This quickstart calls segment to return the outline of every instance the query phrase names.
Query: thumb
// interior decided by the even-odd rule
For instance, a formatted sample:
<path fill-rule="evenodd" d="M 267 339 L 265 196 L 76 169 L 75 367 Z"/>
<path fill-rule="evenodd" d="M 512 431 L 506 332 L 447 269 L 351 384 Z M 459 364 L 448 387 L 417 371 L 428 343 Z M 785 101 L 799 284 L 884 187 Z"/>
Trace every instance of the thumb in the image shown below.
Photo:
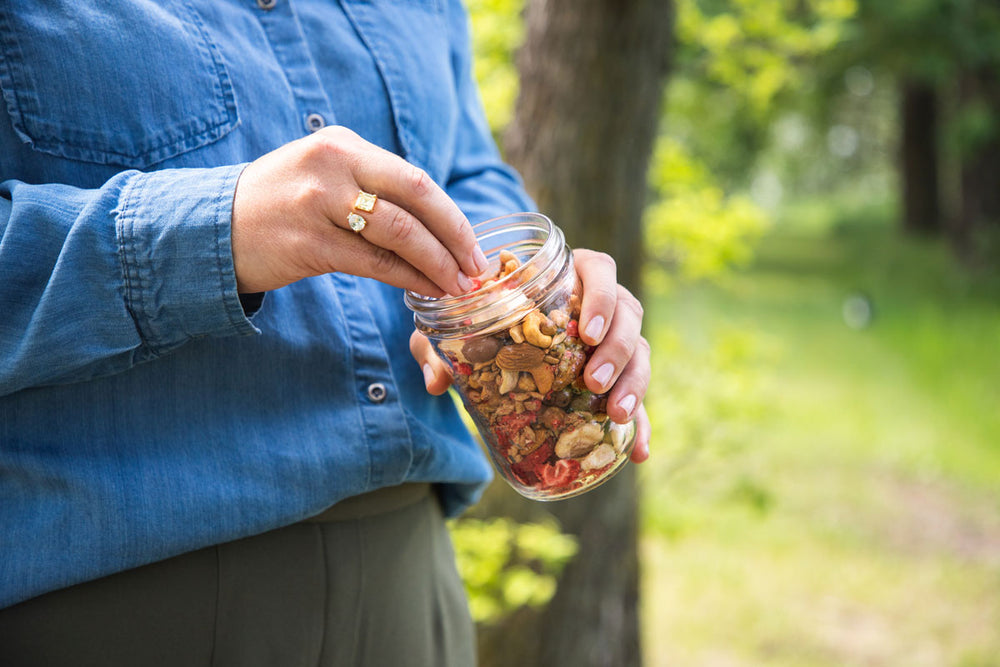
<path fill-rule="evenodd" d="M 428 392 L 433 395 L 441 395 L 448 389 L 451 383 L 451 375 L 445 363 L 437 355 L 427 337 L 415 330 L 410 338 L 409 345 L 411 354 L 421 367 L 423 372 L 425 385 Z"/>

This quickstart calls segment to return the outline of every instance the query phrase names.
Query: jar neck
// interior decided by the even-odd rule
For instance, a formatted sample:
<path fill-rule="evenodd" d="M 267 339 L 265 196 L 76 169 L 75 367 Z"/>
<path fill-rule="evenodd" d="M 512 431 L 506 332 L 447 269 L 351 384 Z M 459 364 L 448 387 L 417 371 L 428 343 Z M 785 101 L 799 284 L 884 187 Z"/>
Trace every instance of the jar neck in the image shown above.
<path fill-rule="evenodd" d="M 472 226 L 477 238 L 490 263 L 489 276 L 499 272 L 499 254 L 505 250 L 514 254 L 522 264 L 517 270 L 494 283 L 469 293 L 453 297 L 432 298 L 408 292 L 404 295 L 405 303 L 414 313 L 414 322 L 417 329 L 430 337 L 441 340 L 459 338 L 469 335 L 489 333 L 512 326 L 534 308 L 543 307 L 558 286 L 569 283 L 571 289 L 575 280 L 570 249 L 566 245 L 562 231 L 545 216 L 533 213 L 517 213 L 481 222 Z"/>

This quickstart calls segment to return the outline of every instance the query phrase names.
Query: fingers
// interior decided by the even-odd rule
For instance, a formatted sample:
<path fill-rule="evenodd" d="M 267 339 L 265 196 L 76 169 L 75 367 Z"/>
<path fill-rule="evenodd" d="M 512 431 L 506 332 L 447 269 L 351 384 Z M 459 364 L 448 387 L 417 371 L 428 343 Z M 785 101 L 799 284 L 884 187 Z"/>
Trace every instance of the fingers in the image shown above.
<path fill-rule="evenodd" d="M 331 226 L 317 251 L 321 256 L 320 262 L 324 272 L 340 272 L 375 279 L 390 285 L 434 297 L 444 296 L 444 292 L 424 274 L 392 251 L 373 245 L 360 236 L 350 231 L 338 229 Z"/>
<path fill-rule="evenodd" d="M 389 201 L 380 198 L 371 213 L 360 213 L 367 223 L 359 234 L 372 245 L 385 249 L 404 259 L 407 263 L 436 284 L 441 291 L 453 295 L 464 294 L 473 288 L 473 282 L 461 268 L 453 255 L 430 231 L 423 223 L 406 210 Z M 337 226 L 347 226 L 346 215 Z"/>
<path fill-rule="evenodd" d="M 430 237 L 436 240 L 466 277 L 479 275 L 487 270 L 488 263 L 477 242 L 468 220 L 458 207 L 425 171 L 407 162 L 395 154 L 370 144 L 365 144 L 364 149 L 352 162 L 354 177 L 360 189 L 378 194 L 381 202 L 376 203 L 376 212 L 381 203 L 389 202 L 409 213 L 409 217 L 400 217 L 395 229 L 408 234 L 413 231 L 412 223 L 418 221 L 420 227 L 429 233 L 425 245 Z M 329 128 L 329 135 L 339 138 L 343 137 L 342 128 Z M 411 255 L 417 250 L 406 245 L 405 250 Z M 402 248 L 401 242 L 397 241 L 393 247 Z M 393 210 L 392 216 L 399 215 Z"/>
<path fill-rule="evenodd" d="M 603 253 L 581 249 L 574 251 L 574 263 L 583 288 L 579 329 L 582 338 L 588 345 L 597 345 L 601 343 L 615 314 L 618 292 L 616 265 L 614 259 Z"/>
<path fill-rule="evenodd" d="M 626 377 L 629 393 L 636 395 L 636 405 L 641 402 L 649 378 L 648 345 L 640 335 L 643 311 L 638 301 L 623 287 L 615 285 L 616 296 L 614 304 L 614 315 L 600 343 L 594 351 L 585 370 L 585 380 L 589 389 L 597 393 L 604 393 L 611 388 L 628 367 L 629 372 Z M 634 359 L 639 351 L 644 359 Z M 623 401 L 628 394 L 623 393 L 619 395 Z"/>
<path fill-rule="evenodd" d="M 573 259 L 583 288 L 580 319 L 581 338 L 587 343 L 596 347 L 584 371 L 584 376 L 588 389 L 596 393 L 608 393 L 608 414 L 615 422 L 624 423 L 640 414 L 646 417 L 642 404 L 651 376 L 649 343 L 641 336 L 643 309 L 639 301 L 626 289 L 617 284 L 616 263 L 608 255 L 587 250 L 576 250 Z"/>
<path fill-rule="evenodd" d="M 636 343 L 635 350 L 611 389 L 608 398 L 607 414 L 615 421 L 619 423 L 624 423 L 635 416 L 638 407 L 642 405 L 650 380 L 651 372 L 649 346 L 645 338 L 640 337 Z M 606 340 L 610 340 L 615 333 L 611 332 Z"/>
<path fill-rule="evenodd" d="M 641 463 L 645 461 L 649 458 L 649 449 L 651 438 L 651 425 L 644 406 L 640 405 L 636 413 L 636 437 L 633 449 L 630 457 L 632 462 L 637 463 Z"/>
<path fill-rule="evenodd" d="M 441 395 L 448 389 L 451 383 L 451 376 L 446 365 L 434 351 L 430 341 L 421 333 L 414 331 L 410 338 L 409 347 L 412 356 L 422 368 L 425 384 L 427 391 L 433 395 Z"/>

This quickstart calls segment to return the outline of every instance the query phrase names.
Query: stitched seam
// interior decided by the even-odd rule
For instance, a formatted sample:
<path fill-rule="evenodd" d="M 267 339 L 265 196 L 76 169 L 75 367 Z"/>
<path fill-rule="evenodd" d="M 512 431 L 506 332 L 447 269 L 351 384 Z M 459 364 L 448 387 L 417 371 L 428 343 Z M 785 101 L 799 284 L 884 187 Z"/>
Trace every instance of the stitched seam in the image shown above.
<path fill-rule="evenodd" d="M 186 118 L 167 127 L 159 128 L 157 134 L 146 138 L 128 152 L 97 144 L 105 138 L 104 134 L 82 131 L 76 128 L 56 125 L 46 120 L 35 102 L 18 94 L 19 90 L 35 90 L 8 61 L 24 62 L 25 58 L 15 30 L 4 14 L 0 13 L 0 37 L 9 36 L 5 41 L 10 45 L 9 57 L 0 59 L 0 86 L 15 131 L 37 150 L 69 158 L 104 163 L 141 160 L 144 165 L 151 165 L 218 139 L 238 125 L 234 93 L 228 73 L 214 43 L 209 40 L 200 18 L 188 3 L 184 3 L 188 18 L 186 25 L 196 31 L 195 47 L 205 59 L 206 73 L 210 73 L 214 107 L 206 110 L 204 117 Z"/>
<path fill-rule="evenodd" d="M 227 289 L 225 271 L 226 262 L 224 262 L 221 236 L 224 232 L 223 227 L 224 223 L 223 218 L 223 202 L 228 201 L 224 196 L 228 188 L 229 179 L 223 179 L 219 186 L 215 199 L 216 208 L 214 218 L 214 227 L 215 231 L 214 240 L 219 291 L 227 318 L 231 326 L 235 328 L 240 327 L 241 321 L 237 320 L 233 311 L 233 305 L 227 297 Z"/>
<path fill-rule="evenodd" d="M 143 328 L 140 323 L 140 317 L 137 311 L 140 307 L 136 277 L 133 272 L 136 262 L 132 248 L 132 221 L 131 192 L 135 186 L 134 179 L 127 181 L 120 195 L 121 203 L 117 219 L 116 229 L 119 243 L 119 260 L 123 277 L 125 305 L 132 319 L 138 334 L 143 345 L 148 345 Z"/>
<path fill-rule="evenodd" d="M 11 65 L 12 57 L 0 58 L 0 91 L 5 99 L 7 108 L 16 132 L 20 135 L 26 136 L 19 126 L 23 124 L 23 118 L 20 112 L 21 104 L 18 99 L 17 90 L 21 89 L 17 84 L 17 71 Z M 2 40 L 8 43 L 11 55 L 23 61 L 23 53 L 15 31 L 11 25 L 5 12 L 0 12 L 0 38 L 8 34 L 10 39 Z"/>

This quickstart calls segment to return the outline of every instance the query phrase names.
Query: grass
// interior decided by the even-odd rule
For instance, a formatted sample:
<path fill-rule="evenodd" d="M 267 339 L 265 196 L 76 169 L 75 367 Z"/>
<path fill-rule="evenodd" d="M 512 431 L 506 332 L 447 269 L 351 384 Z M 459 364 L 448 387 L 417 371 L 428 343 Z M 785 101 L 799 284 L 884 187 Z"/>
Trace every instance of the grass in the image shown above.
<path fill-rule="evenodd" d="M 654 418 L 654 458 L 643 469 L 643 639 L 647 665 L 940 665 L 968 667 L 1000 665 L 1000 285 L 995 278 L 960 269 L 939 244 L 898 237 L 883 211 L 861 211 L 851 219 L 829 219 L 828 224 L 780 224 L 761 242 L 755 264 L 720 285 L 687 288 L 647 302 L 647 326 L 654 348 L 654 380 L 647 403 Z M 863 292 L 874 306 L 874 318 L 865 329 L 846 326 L 842 313 L 844 299 Z"/>

